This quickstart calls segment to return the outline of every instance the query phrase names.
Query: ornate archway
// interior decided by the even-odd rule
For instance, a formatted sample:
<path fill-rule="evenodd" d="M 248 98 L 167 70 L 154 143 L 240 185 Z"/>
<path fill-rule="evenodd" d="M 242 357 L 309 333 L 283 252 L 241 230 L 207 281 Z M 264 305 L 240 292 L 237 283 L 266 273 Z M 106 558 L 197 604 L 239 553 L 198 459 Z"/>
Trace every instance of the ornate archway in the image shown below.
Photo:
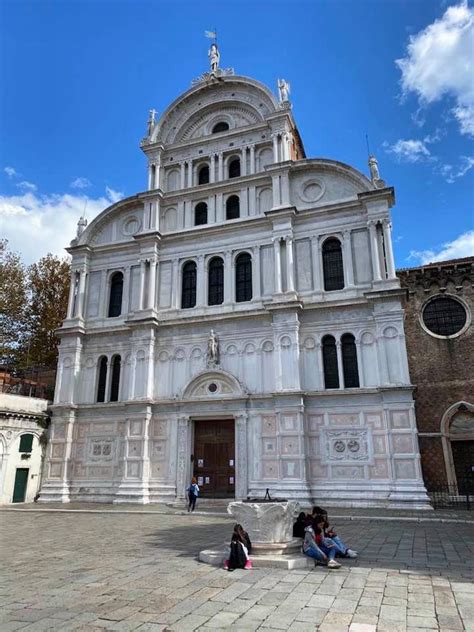
<path fill-rule="evenodd" d="M 462 456 L 462 447 L 469 448 L 472 444 L 469 442 L 474 442 L 474 405 L 468 402 L 462 401 L 451 405 L 443 415 L 441 422 L 441 431 L 443 451 L 446 469 L 448 484 L 456 489 L 458 488 L 463 469 Z"/>

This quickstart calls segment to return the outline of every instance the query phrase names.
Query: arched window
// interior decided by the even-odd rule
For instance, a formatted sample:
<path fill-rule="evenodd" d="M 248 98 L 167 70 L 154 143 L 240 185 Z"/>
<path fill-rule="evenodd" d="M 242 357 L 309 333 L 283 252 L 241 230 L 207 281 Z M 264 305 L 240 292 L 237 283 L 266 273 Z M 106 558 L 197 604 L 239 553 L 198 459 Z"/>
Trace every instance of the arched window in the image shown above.
<path fill-rule="evenodd" d="M 207 224 L 207 205 L 205 202 L 201 202 L 196 205 L 195 210 L 195 225 L 202 225 Z"/>
<path fill-rule="evenodd" d="M 328 389 L 339 388 L 339 384 L 338 367 L 336 343 L 334 337 L 330 335 L 325 335 L 322 340 L 323 367 L 325 388 Z"/>
<path fill-rule="evenodd" d="M 106 383 L 107 377 L 107 369 L 108 361 L 106 356 L 102 356 L 99 360 L 98 368 L 99 368 L 98 382 L 97 391 L 97 402 L 104 402 L 105 400 Z"/>
<path fill-rule="evenodd" d="M 229 123 L 223 121 L 216 123 L 212 129 L 212 134 L 223 132 L 229 130 Z"/>
<path fill-rule="evenodd" d="M 108 313 L 108 317 L 116 317 L 121 315 L 122 304 L 123 284 L 123 272 L 116 272 L 111 276 L 110 285 L 109 308 Z"/>
<path fill-rule="evenodd" d="M 344 288 L 344 277 L 343 262 L 341 244 L 339 240 L 335 238 L 329 238 L 324 242 L 322 250 L 324 281 L 324 290 L 329 291 L 338 290 Z"/>
<path fill-rule="evenodd" d="M 223 303 L 224 297 L 224 265 L 223 260 L 219 257 L 213 257 L 209 263 L 208 280 L 208 305 L 219 305 Z"/>
<path fill-rule="evenodd" d="M 235 158 L 230 161 L 230 162 L 228 166 L 228 177 L 231 178 L 239 177 L 241 175 L 240 164 L 240 160 L 239 158 Z"/>
<path fill-rule="evenodd" d="M 197 273 L 196 264 L 194 261 L 190 261 L 183 265 L 182 278 L 182 288 L 181 307 L 184 309 L 196 307 L 196 281 Z"/>
<path fill-rule="evenodd" d="M 208 184 L 209 182 L 209 174 L 210 174 L 208 165 L 204 165 L 199 169 L 198 174 L 198 183 L 199 185 Z"/>
<path fill-rule="evenodd" d="M 231 195 L 226 202 L 226 219 L 229 220 L 239 218 L 240 214 L 240 201 L 238 195 Z"/>
<path fill-rule="evenodd" d="M 110 397 L 110 401 L 113 402 L 118 401 L 119 397 L 120 374 L 121 368 L 121 359 L 120 355 L 116 355 L 112 357 L 111 366 L 111 378 Z"/>
<path fill-rule="evenodd" d="M 344 381 L 344 388 L 355 388 L 359 387 L 359 380 L 357 356 L 357 351 L 355 343 L 355 337 L 351 334 L 344 334 L 341 338 L 341 345 L 343 369 Z"/>
<path fill-rule="evenodd" d="M 32 451 L 33 442 L 34 436 L 33 434 L 24 434 L 20 436 L 19 452 L 22 453 L 31 453 Z"/>
<path fill-rule="evenodd" d="M 236 302 L 241 302 L 250 301 L 252 298 L 252 261 L 249 253 L 242 253 L 237 256 L 235 264 L 235 270 L 236 278 L 235 276 L 236 288 Z"/>

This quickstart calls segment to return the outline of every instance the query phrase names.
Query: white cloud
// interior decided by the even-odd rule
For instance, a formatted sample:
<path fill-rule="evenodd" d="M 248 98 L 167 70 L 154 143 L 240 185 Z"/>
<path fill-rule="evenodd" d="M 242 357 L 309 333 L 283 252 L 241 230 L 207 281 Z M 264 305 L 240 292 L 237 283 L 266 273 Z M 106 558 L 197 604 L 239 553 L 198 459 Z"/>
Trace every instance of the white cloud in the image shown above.
<path fill-rule="evenodd" d="M 474 135 L 474 87 L 473 74 L 474 10 L 468 6 L 467 0 L 463 0 L 460 4 L 448 7 L 443 16 L 409 39 L 405 57 L 395 61 L 402 73 L 401 83 L 404 96 L 413 91 L 417 95 L 422 106 L 435 102 L 445 96 L 453 97 L 457 105 L 451 111 L 459 122 L 461 134 Z"/>
<path fill-rule="evenodd" d="M 8 166 L 4 168 L 4 171 L 10 179 L 18 175 L 16 171 L 13 167 L 9 166 Z"/>
<path fill-rule="evenodd" d="M 87 188 L 91 186 L 91 182 L 87 178 L 83 177 L 79 177 L 75 179 L 70 184 L 71 188 L 79 189 L 83 189 Z"/>
<path fill-rule="evenodd" d="M 37 186 L 35 184 L 28 181 L 22 181 L 16 185 L 19 188 L 25 191 L 35 191 L 37 190 Z"/>
<path fill-rule="evenodd" d="M 395 155 L 400 162 L 408 162 L 412 163 L 425 161 L 434 159 L 433 158 L 430 151 L 427 147 L 425 141 L 412 139 L 404 140 L 400 139 L 392 145 L 384 143 L 387 152 Z"/>
<path fill-rule="evenodd" d="M 432 262 L 443 261 L 470 256 L 474 256 L 474 230 L 470 230 L 462 234 L 451 242 L 447 242 L 434 249 L 419 251 L 411 251 L 408 259 L 416 260 L 419 264 L 424 265 Z"/>
<path fill-rule="evenodd" d="M 0 220 L 2 236 L 8 238 L 10 249 L 20 252 L 26 264 L 32 263 L 49 252 L 59 256 L 66 256 L 64 248 L 76 235 L 77 221 L 85 210 L 89 222 L 99 213 L 111 204 L 111 194 L 118 195 L 116 191 L 109 189 L 107 194 L 97 198 L 92 198 L 85 195 L 57 194 L 41 195 L 32 191 L 27 191 L 19 195 L 7 196 L 0 195 Z"/>
<path fill-rule="evenodd" d="M 474 157 L 462 156 L 460 160 L 460 164 L 457 167 L 450 164 L 444 164 L 440 166 L 440 172 L 447 182 L 451 184 L 455 182 L 458 178 L 462 177 L 468 173 L 474 166 Z"/>
<path fill-rule="evenodd" d="M 108 197 L 112 203 L 115 203 L 121 200 L 124 196 L 123 192 L 117 191 L 107 186 L 106 187 L 106 193 Z"/>

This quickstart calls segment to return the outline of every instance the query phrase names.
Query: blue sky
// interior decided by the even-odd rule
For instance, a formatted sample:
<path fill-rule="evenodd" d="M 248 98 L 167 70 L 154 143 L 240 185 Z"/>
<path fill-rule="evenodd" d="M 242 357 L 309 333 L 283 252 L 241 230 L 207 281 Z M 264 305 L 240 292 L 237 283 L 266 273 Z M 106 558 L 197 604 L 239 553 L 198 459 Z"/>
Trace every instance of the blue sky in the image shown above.
<path fill-rule="evenodd" d="M 474 254 L 473 186 L 474 162 L 473 8 L 466 3 L 429 0 L 299 0 L 194 2 L 151 0 L 5 0 L 1 3 L 0 86 L 0 231 L 28 263 L 49 251 L 60 253 L 74 235 L 75 225 L 84 207 L 89 220 L 113 201 L 146 188 L 146 166 L 138 141 L 144 135 L 148 108 L 155 107 L 160 113 L 208 67 L 206 29 L 218 28 L 222 67 L 233 66 L 237 74 L 252 76 L 275 89 L 278 76 L 290 81 L 293 111 L 309 157 L 327 157 L 343 161 L 367 172 L 366 132 L 373 152 L 378 157 L 381 176 L 396 189 L 397 203 L 393 210 L 395 256 L 398 267 L 413 266 L 429 260 Z"/>

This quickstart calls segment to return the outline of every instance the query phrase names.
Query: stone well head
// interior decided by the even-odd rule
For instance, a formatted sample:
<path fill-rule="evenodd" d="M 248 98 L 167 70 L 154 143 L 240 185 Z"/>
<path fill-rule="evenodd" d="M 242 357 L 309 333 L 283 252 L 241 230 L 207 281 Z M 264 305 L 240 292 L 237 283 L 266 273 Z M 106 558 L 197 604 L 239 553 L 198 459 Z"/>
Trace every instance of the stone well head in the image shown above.
<path fill-rule="evenodd" d="M 296 501 L 288 500 L 290 501 L 257 502 L 246 502 L 238 501 L 229 503 L 227 511 L 237 522 L 241 524 L 248 533 L 253 544 L 268 544 L 287 543 L 293 540 L 292 532 L 295 513 L 299 510 L 299 505 Z"/>

